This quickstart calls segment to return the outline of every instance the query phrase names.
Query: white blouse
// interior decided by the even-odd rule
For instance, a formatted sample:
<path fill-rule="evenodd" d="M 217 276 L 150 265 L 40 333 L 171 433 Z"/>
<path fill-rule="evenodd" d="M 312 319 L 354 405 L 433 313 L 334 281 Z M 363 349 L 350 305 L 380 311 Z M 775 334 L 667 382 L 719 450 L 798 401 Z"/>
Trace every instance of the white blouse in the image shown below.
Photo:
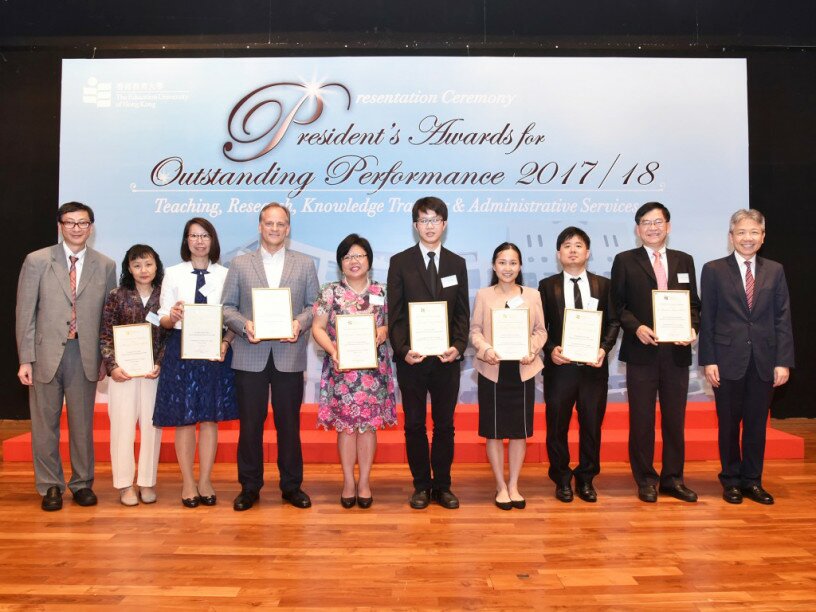
<path fill-rule="evenodd" d="M 160 299 L 159 317 L 168 316 L 173 305 L 179 301 L 186 303 L 194 303 L 195 299 L 197 275 L 193 271 L 193 266 L 191 262 L 183 262 L 165 269 Z M 207 269 L 209 273 L 205 276 L 206 280 L 205 287 L 213 289 L 208 293 L 204 290 L 208 304 L 221 304 L 222 293 L 228 270 L 227 268 L 216 263 L 210 263 Z M 175 323 L 175 329 L 181 329 L 181 320 Z"/>

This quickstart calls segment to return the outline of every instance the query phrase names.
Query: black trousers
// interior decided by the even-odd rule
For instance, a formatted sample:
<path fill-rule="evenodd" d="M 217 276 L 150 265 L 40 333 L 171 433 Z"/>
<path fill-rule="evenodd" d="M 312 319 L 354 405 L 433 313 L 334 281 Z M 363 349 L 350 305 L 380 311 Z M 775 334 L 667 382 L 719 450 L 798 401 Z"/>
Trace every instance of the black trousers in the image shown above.
<path fill-rule="evenodd" d="M 300 412 L 303 396 L 304 377 L 302 372 L 281 372 L 275 368 L 273 356 L 271 351 L 266 366 L 261 372 L 235 371 L 236 392 L 240 425 L 237 459 L 238 477 L 243 489 L 258 491 L 263 487 L 263 431 L 268 409 L 268 402 L 271 387 L 271 400 L 276 431 L 278 452 L 277 461 L 280 477 L 280 489 L 285 492 L 300 488 L 303 478 L 303 461 L 300 436 Z"/>
<path fill-rule="evenodd" d="M 574 475 L 577 484 L 591 481 L 600 471 L 601 428 L 607 404 L 608 369 L 573 364 L 559 365 L 552 364 L 545 368 L 543 372 L 547 428 L 546 443 L 550 465 L 548 475 L 557 486 L 569 485 Z M 579 453 L 578 464 L 574 471 L 569 468 L 570 460 L 568 441 L 568 433 L 574 405 L 576 407 L 579 425 Z"/>
<path fill-rule="evenodd" d="M 460 383 L 460 365 L 458 361 L 451 363 L 442 363 L 435 357 L 427 357 L 423 362 L 413 365 L 397 361 L 397 374 L 405 417 L 406 452 L 415 490 L 433 489 L 448 490 L 451 484 L 451 468 L 454 452 L 454 424 L 453 419 Z M 426 430 L 428 394 L 430 395 L 433 426 L 433 437 L 430 446 Z"/>
<path fill-rule="evenodd" d="M 626 383 L 629 402 L 629 454 L 632 473 L 638 486 L 653 485 L 671 486 L 683 483 L 685 441 L 684 432 L 689 376 L 688 367 L 675 365 L 671 345 L 661 345 L 658 349 L 658 357 L 654 362 L 644 365 L 627 363 Z M 659 395 L 661 415 L 661 429 L 663 442 L 662 467 L 659 479 L 654 467 L 656 399 Z"/>
<path fill-rule="evenodd" d="M 770 403 L 773 391 L 772 381 L 762 380 L 758 374 L 752 355 L 745 374 L 742 378 L 735 380 L 726 380 L 721 378 L 720 387 L 714 389 L 718 423 L 718 434 L 719 448 L 722 470 L 718 477 L 724 487 L 736 486 L 745 487 L 756 484 L 761 485 L 766 439 L 766 430 Z M 740 425 L 742 425 L 742 440 L 740 445 Z"/>

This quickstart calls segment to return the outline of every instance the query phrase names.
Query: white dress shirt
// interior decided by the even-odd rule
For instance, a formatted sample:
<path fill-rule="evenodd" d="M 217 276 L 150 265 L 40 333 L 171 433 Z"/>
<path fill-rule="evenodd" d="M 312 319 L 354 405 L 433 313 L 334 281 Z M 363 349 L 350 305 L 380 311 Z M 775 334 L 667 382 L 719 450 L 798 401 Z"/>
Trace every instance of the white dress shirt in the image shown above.
<path fill-rule="evenodd" d="M 197 275 L 193 273 L 193 266 L 191 262 L 182 262 L 182 263 L 166 268 L 162 286 L 158 316 L 161 317 L 168 316 L 173 305 L 179 301 L 186 303 L 195 303 Z M 213 288 L 206 296 L 207 304 L 220 304 L 224 284 L 228 269 L 216 263 L 210 263 L 207 269 L 209 273 L 205 275 L 205 286 Z M 182 329 L 181 320 L 175 323 L 175 329 Z"/>
<path fill-rule="evenodd" d="M 751 272 L 756 280 L 756 253 L 751 258 L 747 259 L 743 257 L 736 251 L 734 251 L 734 255 L 737 262 L 740 273 L 742 280 L 744 290 L 745 288 L 745 279 L 747 270 L 745 264 L 746 260 L 751 262 Z"/>
<path fill-rule="evenodd" d="M 430 261 L 428 254 L 430 252 L 435 252 L 435 263 L 438 273 L 440 266 L 441 244 L 432 251 L 426 248 L 422 242 L 419 242 L 419 247 L 422 253 L 425 265 L 427 271 Z"/>
<path fill-rule="evenodd" d="M 578 275 L 571 275 L 564 271 L 564 290 L 565 308 L 571 309 L 575 308 L 574 292 L 572 278 L 579 278 L 578 284 L 581 294 L 583 308 L 588 310 L 588 300 L 591 296 L 587 273 L 585 269 Z"/>
<path fill-rule="evenodd" d="M 82 269 L 84 262 L 84 258 L 87 251 L 87 246 L 77 253 L 73 253 L 64 242 L 62 244 L 65 254 L 67 266 L 70 272 L 71 262 L 69 257 L 79 257 L 75 265 L 76 273 L 76 286 L 79 287 Z"/>
<path fill-rule="evenodd" d="M 262 260 L 269 288 L 279 288 L 284 265 L 285 253 L 285 247 L 281 248 L 273 254 L 269 253 L 265 248 L 261 247 Z"/>

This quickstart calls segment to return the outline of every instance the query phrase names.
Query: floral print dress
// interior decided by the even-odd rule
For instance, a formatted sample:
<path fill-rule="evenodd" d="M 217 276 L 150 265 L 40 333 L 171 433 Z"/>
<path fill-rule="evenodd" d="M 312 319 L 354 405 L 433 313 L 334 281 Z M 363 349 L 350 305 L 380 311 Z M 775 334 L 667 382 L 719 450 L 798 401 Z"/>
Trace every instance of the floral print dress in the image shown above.
<path fill-rule="evenodd" d="M 329 354 L 325 356 L 322 368 L 318 412 L 318 427 L 349 433 L 370 431 L 396 425 L 397 421 L 394 382 L 392 374 L 390 351 L 385 341 L 378 348 L 378 369 L 339 372 L 335 370 L 335 365 Z M 336 315 L 341 314 L 374 314 L 377 327 L 387 325 L 387 305 L 385 299 L 385 287 L 373 281 L 364 293 L 358 294 L 343 281 L 324 284 L 314 308 L 315 315 L 328 315 L 327 334 L 332 341 L 336 343 Z"/>

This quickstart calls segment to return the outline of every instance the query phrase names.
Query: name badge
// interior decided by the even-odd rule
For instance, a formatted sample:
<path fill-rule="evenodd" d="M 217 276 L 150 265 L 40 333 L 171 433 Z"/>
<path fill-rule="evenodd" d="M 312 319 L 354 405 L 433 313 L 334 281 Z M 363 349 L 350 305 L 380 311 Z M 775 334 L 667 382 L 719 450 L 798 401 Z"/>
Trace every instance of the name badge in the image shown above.
<path fill-rule="evenodd" d="M 150 323 L 157 327 L 160 326 L 160 317 L 154 312 L 150 312 L 146 315 L 145 320 Z"/>
<path fill-rule="evenodd" d="M 376 295 L 370 294 L 369 297 L 370 304 L 375 305 L 381 306 L 384 305 L 385 301 L 383 296 L 381 295 Z"/>
<path fill-rule="evenodd" d="M 520 296 L 516 296 L 507 302 L 507 305 L 511 308 L 517 308 L 523 305 L 524 301 L 522 297 Z"/>
<path fill-rule="evenodd" d="M 207 297 L 211 294 L 217 290 L 214 284 L 205 283 L 199 290 L 199 291 L 203 296 Z"/>
<path fill-rule="evenodd" d="M 687 273 L 678 273 L 677 278 L 678 283 L 687 284 L 690 282 L 689 279 L 689 274 Z"/>
<path fill-rule="evenodd" d="M 598 311 L 599 300 L 596 298 L 590 296 L 584 300 L 585 304 L 585 310 L 591 310 Z"/>
<path fill-rule="evenodd" d="M 442 287 L 445 288 L 458 285 L 458 281 L 456 275 L 451 275 L 443 278 L 441 280 Z"/>

